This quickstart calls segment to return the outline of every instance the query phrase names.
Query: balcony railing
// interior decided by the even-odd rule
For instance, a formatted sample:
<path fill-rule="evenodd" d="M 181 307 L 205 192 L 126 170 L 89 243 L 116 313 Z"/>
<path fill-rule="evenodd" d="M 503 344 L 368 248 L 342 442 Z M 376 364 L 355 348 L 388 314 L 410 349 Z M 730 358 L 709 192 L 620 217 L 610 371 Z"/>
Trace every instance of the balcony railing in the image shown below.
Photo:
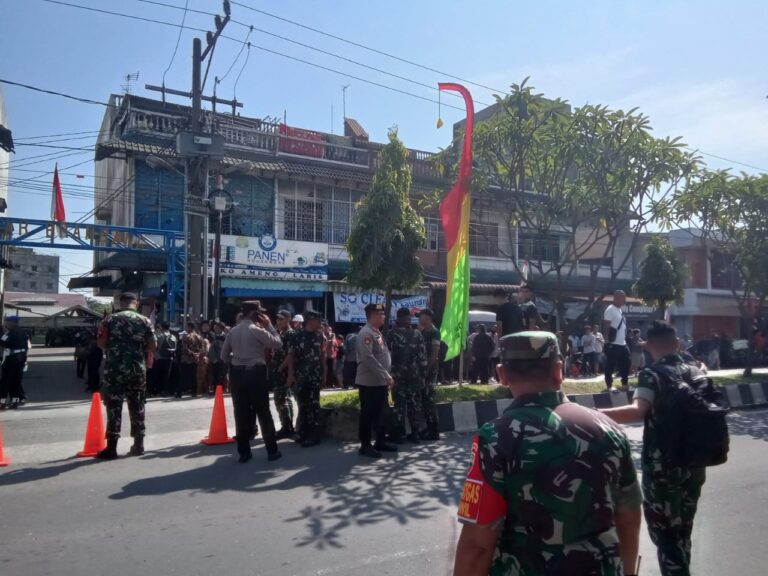
<path fill-rule="evenodd" d="M 279 123 L 204 112 L 202 116 L 202 130 L 208 131 L 215 125 L 216 132 L 224 136 L 227 148 L 247 152 L 265 153 L 287 158 L 305 158 L 323 162 L 367 168 L 374 172 L 381 166 L 380 152 L 384 145 L 378 143 L 358 142 L 351 138 L 292 127 Z M 133 107 L 128 107 L 121 123 L 121 137 L 130 140 L 145 139 L 171 141 L 179 132 L 190 129 L 187 116 Z M 437 168 L 431 160 L 433 153 L 417 150 L 409 150 L 409 162 L 415 179 L 442 180 Z"/>

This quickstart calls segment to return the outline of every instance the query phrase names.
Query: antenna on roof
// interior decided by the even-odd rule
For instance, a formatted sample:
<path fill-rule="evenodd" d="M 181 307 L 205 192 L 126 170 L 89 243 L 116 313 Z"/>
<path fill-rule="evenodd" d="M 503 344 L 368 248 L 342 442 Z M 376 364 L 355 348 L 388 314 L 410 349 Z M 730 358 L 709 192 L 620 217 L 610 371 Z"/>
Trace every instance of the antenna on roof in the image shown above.
<path fill-rule="evenodd" d="M 124 76 L 124 84 L 121 85 L 122 91 L 123 89 L 124 94 L 131 94 L 131 83 L 137 81 L 139 78 L 139 71 L 134 73 L 130 73 Z"/>

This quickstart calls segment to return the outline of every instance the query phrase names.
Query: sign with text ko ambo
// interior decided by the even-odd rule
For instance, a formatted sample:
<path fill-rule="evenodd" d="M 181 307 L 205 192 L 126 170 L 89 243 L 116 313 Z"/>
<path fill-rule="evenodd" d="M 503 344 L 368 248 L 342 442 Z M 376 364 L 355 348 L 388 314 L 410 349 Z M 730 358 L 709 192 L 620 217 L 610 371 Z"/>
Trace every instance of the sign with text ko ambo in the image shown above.
<path fill-rule="evenodd" d="M 328 280 L 328 244 L 278 239 L 269 233 L 260 237 L 253 237 L 221 235 L 221 256 L 220 269 L 222 277 L 302 280 Z"/>
<path fill-rule="evenodd" d="M 334 293 L 335 315 L 336 322 L 346 322 L 362 324 L 366 323 L 365 308 L 369 303 L 380 304 L 385 304 L 385 295 L 376 293 Z M 419 311 L 428 306 L 428 296 L 393 297 L 391 316 L 393 320 L 398 308 L 405 307 L 410 309 L 414 317 L 414 322 Z"/>

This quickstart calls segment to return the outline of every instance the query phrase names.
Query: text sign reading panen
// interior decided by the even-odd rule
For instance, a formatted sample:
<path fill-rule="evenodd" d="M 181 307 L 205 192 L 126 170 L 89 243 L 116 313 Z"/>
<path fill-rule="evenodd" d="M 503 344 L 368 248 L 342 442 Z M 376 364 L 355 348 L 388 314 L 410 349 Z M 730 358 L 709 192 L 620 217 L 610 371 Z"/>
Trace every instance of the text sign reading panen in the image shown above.
<path fill-rule="evenodd" d="M 251 237 L 223 235 L 221 239 L 221 255 L 220 272 L 222 277 L 280 279 L 307 280 L 328 280 L 328 244 L 277 239 L 271 233 L 260 237 Z"/>

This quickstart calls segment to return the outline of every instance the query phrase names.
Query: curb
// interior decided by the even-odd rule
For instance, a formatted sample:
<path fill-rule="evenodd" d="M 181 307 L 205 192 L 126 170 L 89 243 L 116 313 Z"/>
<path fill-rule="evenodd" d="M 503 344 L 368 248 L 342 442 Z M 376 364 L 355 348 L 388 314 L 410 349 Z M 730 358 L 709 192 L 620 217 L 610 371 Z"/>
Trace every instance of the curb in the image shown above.
<path fill-rule="evenodd" d="M 511 402 L 511 399 L 473 401 L 437 404 L 439 428 L 439 432 L 473 432 L 486 423 L 499 417 Z M 768 382 L 725 386 L 724 390 L 727 398 L 732 408 L 759 406 L 768 404 Z M 585 407 L 595 409 L 619 407 L 631 403 L 633 391 L 619 391 L 621 392 L 590 394 L 568 395 L 569 400 Z"/>

